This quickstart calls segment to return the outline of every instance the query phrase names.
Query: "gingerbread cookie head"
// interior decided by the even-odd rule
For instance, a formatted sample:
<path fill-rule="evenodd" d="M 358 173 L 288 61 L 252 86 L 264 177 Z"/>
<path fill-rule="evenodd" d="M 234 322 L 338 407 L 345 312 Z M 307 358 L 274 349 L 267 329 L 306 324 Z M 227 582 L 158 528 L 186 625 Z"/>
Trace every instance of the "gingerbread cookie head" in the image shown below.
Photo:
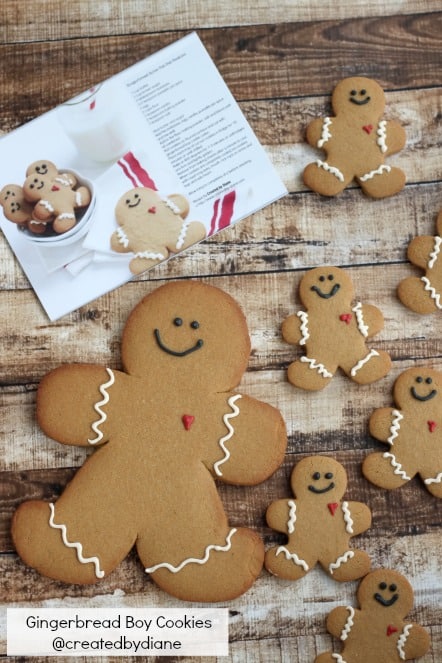
<path fill-rule="evenodd" d="M 0 204 L 2 205 L 4 214 L 7 219 L 18 225 L 26 225 L 32 218 L 32 213 L 33 207 L 25 198 L 23 189 L 21 186 L 13 184 L 5 185 L 0 192 Z"/>
<path fill-rule="evenodd" d="M 332 458 L 320 456 L 314 456 L 302 459 L 295 467 L 291 476 L 291 486 L 294 494 L 299 498 L 308 499 L 317 503 L 334 503 L 342 499 L 347 486 L 347 476 L 344 467 L 338 462 Z"/>
<path fill-rule="evenodd" d="M 292 385 L 309 390 L 321 390 L 328 384 L 339 366 L 352 380 L 360 384 L 366 384 L 378 380 L 387 374 L 391 366 L 390 356 L 384 351 L 369 349 L 365 341 L 383 328 L 383 314 L 373 306 L 353 302 L 354 292 L 352 281 L 346 272 L 340 268 L 327 266 L 313 269 L 307 272 L 301 280 L 299 288 L 300 298 L 306 309 L 290 316 L 282 323 L 282 335 L 287 342 L 301 345 L 305 350 L 305 356 L 289 365 L 287 378 Z"/>
<path fill-rule="evenodd" d="M 348 663 L 378 663 L 382 661 L 394 663 L 417 658 L 424 655 L 429 650 L 430 640 L 427 632 L 421 625 L 404 621 L 413 606 L 413 590 L 407 579 L 397 571 L 386 569 L 378 569 L 363 577 L 357 592 L 359 608 L 339 606 L 332 611 L 327 618 L 327 629 L 335 638 L 339 638 L 343 644 L 342 653 L 325 652 L 315 659 L 315 663 L 333 663 L 338 660 Z"/>
<path fill-rule="evenodd" d="M 339 194 L 355 179 L 365 193 L 375 199 L 393 195 L 401 190 L 405 184 L 405 175 L 400 169 L 384 163 L 384 157 L 399 151 L 405 144 L 405 133 L 401 126 L 395 122 L 382 119 L 385 102 L 383 90 L 375 81 L 365 77 L 351 77 L 339 82 L 332 94 L 332 104 L 334 116 L 315 120 L 307 127 L 307 141 L 314 147 L 324 151 L 327 155 L 324 160 L 318 159 L 306 167 L 303 174 L 304 183 L 313 190 L 323 195 L 332 196 Z"/>
<path fill-rule="evenodd" d="M 135 254 L 129 265 L 131 272 L 135 274 L 139 274 L 169 257 L 170 253 L 177 253 L 187 248 L 192 244 L 204 238 L 206 234 L 205 226 L 198 222 L 190 222 L 186 220 L 189 213 L 189 204 L 186 198 L 178 194 L 173 194 L 163 199 L 155 190 L 145 187 L 138 187 L 125 193 L 119 200 L 115 209 L 116 220 L 119 227 L 111 236 L 111 247 L 114 251 L 123 252 L 131 252 Z"/>
<path fill-rule="evenodd" d="M 126 370 L 133 375 L 149 375 L 158 382 L 179 384 L 183 389 L 192 389 L 193 382 L 198 381 L 198 388 L 219 391 L 229 390 L 237 385 L 246 368 L 250 351 L 250 342 L 245 318 L 235 301 L 222 291 L 198 282 L 176 282 L 172 288 L 159 288 L 147 297 L 134 309 L 127 322 L 122 340 L 122 357 Z"/>
<path fill-rule="evenodd" d="M 370 432 L 375 438 L 389 445 L 388 451 L 371 453 L 365 458 L 362 468 L 364 476 L 377 486 L 388 489 L 393 489 L 403 486 L 417 474 L 421 477 L 427 490 L 436 497 L 442 498 L 442 373 L 431 368 L 417 367 L 406 371 L 397 378 L 393 390 L 396 407 L 390 408 L 380 408 L 372 413 L 369 424 Z"/>

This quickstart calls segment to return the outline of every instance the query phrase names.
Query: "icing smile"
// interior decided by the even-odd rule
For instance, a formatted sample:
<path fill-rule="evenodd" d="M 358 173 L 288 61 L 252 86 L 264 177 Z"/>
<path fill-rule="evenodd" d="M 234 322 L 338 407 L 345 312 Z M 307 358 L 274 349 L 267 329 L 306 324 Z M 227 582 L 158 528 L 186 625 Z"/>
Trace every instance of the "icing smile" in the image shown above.
<path fill-rule="evenodd" d="M 432 390 L 427 394 L 423 396 L 418 394 L 413 386 L 411 389 L 411 393 L 413 397 L 414 398 L 419 401 L 424 402 L 430 400 L 434 397 L 436 396 L 437 392 L 435 389 Z"/>
<path fill-rule="evenodd" d="M 392 599 L 386 599 L 380 594 L 375 592 L 374 596 L 375 600 L 383 606 L 385 607 L 389 607 L 391 606 L 398 600 L 399 596 L 398 594 L 394 594 L 391 598 Z"/>
<path fill-rule="evenodd" d="M 332 298 L 339 290 L 340 289 L 340 285 L 339 284 L 335 284 L 332 289 L 328 292 L 325 292 L 321 290 L 318 286 L 312 286 L 311 290 L 315 292 L 320 297 L 326 299 Z"/>
<path fill-rule="evenodd" d="M 196 343 L 192 346 L 182 351 L 177 351 L 165 345 L 161 338 L 159 329 L 155 329 L 154 333 L 157 344 L 160 348 L 160 349 L 173 356 L 179 357 L 183 357 L 188 355 L 200 349 L 203 345 L 203 339 L 198 339 Z"/>
<path fill-rule="evenodd" d="M 309 485 L 308 488 L 310 491 L 316 494 L 322 494 L 327 492 L 333 489 L 335 486 L 334 482 L 332 482 L 326 487 L 321 489 L 316 487 L 312 485 Z"/>
<path fill-rule="evenodd" d="M 370 102 L 370 97 L 366 97 L 366 98 L 362 100 L 358 100 L 353 97 L 350 97 L 350 101 L 355 104 L 358 105 L 364 105 Z"/>

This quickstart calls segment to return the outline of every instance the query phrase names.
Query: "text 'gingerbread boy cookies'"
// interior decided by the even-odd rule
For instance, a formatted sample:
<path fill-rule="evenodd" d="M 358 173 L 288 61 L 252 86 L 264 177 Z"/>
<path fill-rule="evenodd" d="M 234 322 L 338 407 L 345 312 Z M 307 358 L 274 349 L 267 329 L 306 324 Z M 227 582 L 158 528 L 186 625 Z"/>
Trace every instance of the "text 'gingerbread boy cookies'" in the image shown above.
<path fill-rule="evenodd" d="M 291 484 L 295 499 L 282 499 L 270 504 L 266 514 L 268 526 L 287 535 L 288 539 L 287 543 L 267 550 L 265 561 L 266 568 L 276 576 L 290 580 L 296 580 L 302 577 L 319 562 L 325 571 L 336 581 L 348 581 L 357 579 L 367 574 L 370 568 L 370 558 L 364 551 L 349 549 L 349 539 L 367 530 L 371 524 L 371 513 L 365 503 L 342 501 L 347 485 L 347 476 L 344 467 L 332 458 L 317 456 L 313 456 L 301 460 L 292 471 Z"/>
<path fill-rule="evenodd" d="M 168 258 L 171 253 L 178 253 L 205 238 L 206 230 L 202 223 L 195 221 L 191 222 L 187 220 L 189 205 L 186 198 L 178 194 L 173 194 L 163 199 L 155 190 L 145 187 L 138 187 L 125 193 L 118 202 L 115 210 L 116 218 L 119 228 L 111 235 L 111 248 L 115 251 L 124 253 L 131 252 L 135 254 L 129 265 L 130 271 L 134 274 L 139 274 Z"/>
<path fill-rule="evenodd" d="M 364 476 L 376 485 L 388 489 L 400 488 L 417 474 L 421 476 L 428 491 L 436 497 L 442 498 L 442 373 L 431 369 L 422 367 L 409 369 L 400 375 L 395 382 L 393 393 L 397 408 L 380 408 L 372 413 L 369 424 L 370 433 L 377 439 L 390 445 L 390 451 L 372 453 L 364 460 L 362 468 Z"/>
<path fill-rule="evenodd" d="M 401 282 L 398 287 L 398 295 L 403 304 L 413 311 L 420 314 L 427 314 L 442 310 L 442 259 L 441 255 L 442 245 L 442 210 L 437 217 L 437 236 L 417 236 L 409 243 L 407 254 L 410 262 L 424 270 L 426 275 L 419 277 L 408 277 Z"/>
<path fill-rule="evenodd" d="M 408 581 L 398 572 L 387 569 L 377 569 L 365 577 L 359 585 L 357 596 L 360 608 L 340 606 L 331 611 L 327 619 L 327 629 L 331 635 L 339 639 L 344 643 L 342 653 L 325 652 L 315 659 L 315 663 L 398 663 L 423 656 L 431 646 L 428 632 L 418 624 L 406 622 L 405 617 L 413 606 L 413 590 Z"/>
<path fill-rule="evenodd" d="M 44 575 L 70 583 L 93 583 L 108 575 L 135 546 L 146 571 L 161 588 L 180 599 L 196 601 L 218 601 L 232 599 L 248 589 L 261 571 L 265 551 L 261 540 L 253 530 L 229 526 L 214 479 L 233 484 L 256 485 L 270 476 L 282 462 L 286 446 L 286 431 L 280 412 L 269 405 L 232 391 L 245 372 L 251 347 L 245 319 L 236 301 L 219 289 L 197 282 L 174 282 L 158 288 L 135 307 L 124 329 L 122 343 L 123 372 L 93 365 L 67 365 L 53 371 L 42 380 L 37 397 L 38 422 L 48 435 L 61 443 L 96 448 L 54 505 L 39 501 L 24 502 L 14 515 L 12 532 L 17 551 L 24 561 Z"/>
<path fill-rule="evenodd" d="M 397 122 L 382 120 L 385 104 L 384 90 L 374 81 L 365 77 L 353 77 L 342 80 L 335 88 L 332 95 L 332 105 L 334 116 L 315 120 L 307 127 L 307 140 L 310 145 L 326 151 L 326 160 L 319 159 L 305 168 L 303 175 L 304 183 L 315 192 L 328 196 L 337 195 L 354 180 L 358 182 L 364 193 L 373 198 L 383 198 L 397 193 L 405 186 L 405 175 L 399 168 L 390 166 L 384 163 L 384 157 L 399 151 L 405 146 L 405 132 Z"/>
<path fill-rule="evenodd" d="M 391 359 L 385 351 L 370 349 L 366 346 L 366 340 L 380 331 L 383 326 L 383 315 L 375 306 L 353 302 L 354 290 L 351 280 L 344 270 L 336 267 L 320 267 L 307 272 L 300 282 L 299 291 L 300 298 L 306 309 L 288 317 L 282 324 L 282 335 L 288 343 L 302 345 L 307 353 L 288 367 L 288 380 L 295 386 L 308 390 L 321 390 L 328 384 L 339 367 L 354 381 L 360 384 L 367 384 L 380 379 L 387 374 L 391 366 Z"/>

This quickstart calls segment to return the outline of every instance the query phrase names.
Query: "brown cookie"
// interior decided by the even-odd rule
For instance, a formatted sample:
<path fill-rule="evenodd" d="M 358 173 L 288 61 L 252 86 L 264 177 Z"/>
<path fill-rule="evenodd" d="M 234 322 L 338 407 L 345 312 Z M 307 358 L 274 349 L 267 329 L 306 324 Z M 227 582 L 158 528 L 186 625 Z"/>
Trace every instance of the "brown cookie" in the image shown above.
<path fill-rule="evenodd" d="M 366 478 L 377 486 L 388 489 L 392 489 L 402 486 L 419 473 L 428 491 L 437 497 L 442 498 L 442 373 L 428 368 L 421 367 L 408 369 L 398 377 L 394 385 L 393 394 L 396 408 L 381 408 L 374 411 L 369 422 L 370 433 L 377 439 L 390 445 L 389 451 L 372 453 L 363 462 L 362 471 Z"/>
<path fill-rule="evenodd" d="M 21 559 L 44 575 L 70 583 L 93 583 L 108 575 L 135 546 L 145 569 L 162 589 L 181 599 L 196 601 L 218 601 L 232 599 L 248 589 L 261 571 L 264 555 L 263 543 L 253 530 L 230 526 L 214 481 L 253 486 L 269 477 L 282 462 L 286 446 L 286 430 L 280 413 L 269 405 L 233 391 L 247 367 L 250 344 L 245 318 L 236 302 L 221 290 L 196 281 L 167 283 L 144 298 L 132 312 L 124 329 L 122 343 L 123 371 L 92 365 L 65 365 L 49 373 L 40 384 L 37 401 L 38 421 L 45 432 L 60 443 L 96 448 L 54 504 L 37 501 L 24 502 L 13 517 L 12 536 Z"/>
<path fill-rule="evenodd" d="M 301 345 L 305 350 L 305 355 L 291 364 L 288 369 L 288 380 L 295 386 L 308 390 L 321 390 L 328 384 L 339 367 L 354 381 L 360 384 L 368 384 L 385 376 L 391 368 L 391 359 L 385 351 L 369 349 L 365 341 L 383 328 L 383 315 L 376 307 L 353 302 L 354 288 L 349 276 L 342 269 L 327 266 L 316 268 L 307 272 L 300 282 L 299 293 L 302 302 L 306 309 L 288 317 L 282 324 L 282 335 L 288 343 Z"/>
<path fill-rule="evenodd" d="M 115 251 L 126 253 L 130 252 L 135 254 L 128 265 L 133 274 L 139 274 L 169 257 L 171 253 L 179 253 L 195 243 L 205 238 L 206 232 L 204 224 L 195 221 L 191 222 L 187 220 L 189 205 L 187 199 L 178 194 L 173 194 L 166 198 L 162 198 L 155 190 L 145 187 L 137 187 L 127 192 L 119 199 L 115 210 L 116 220 L 119 227 L 111 236 L 111 248 Z"/>
<path fill-rule="evenodd" d="M 350 581 L 364 576 L 370 570 L 370 558 L 364 551 L 350 549 L 349 542 L 350 538 L 367 530 L 371 524 L 371 513 L 365 503 L 342 501 L 347 485 L 347 477 L 344 467 L 331 457 L 313 456 L 302 459 L 293 469 L 291 477 L 291 487 L 296 499 L 282 499 L 272 503 L 267 510 L 266 515 L 268 526 L 287 535 L 287 543 L 268 550 L 265 557 L 265 567 L 276 576 L 290 580 L 296 580 L 304 576 L 318 563 L 336 581 Z"/>
<path fill-rule="evenodd" d="M 378 569 L 367 575 L 361 582 L 357 592 L 357 597 L 360 608 L 347 607 L 341 606 L 333 609 L 327 619 L 327 629 L 330 634 L 344 643 L 341 653 L 326 652 L 321 654 L 315 659 L 315 663 L 398 663 L 423 656 L 430 648 L 430 639 L 426 630 L 418 624 L 406 622 L 405 618 L 413 605 L 413 590 L 406 578 L 396 571 L 385 569 Z"/>
<path fill-rule="evenodd" d="M 17 225 L 26 227 L 28 223 L 33 217 L 33 207 L 25 198 L 24 192 L 21 186 L 14 184 L 8 184 L 3 187 L 0 192 L 0 206 L 2 204 L 4 216 L 10 221 L 17 224 Z"/>
<path fill-rule="evenodd" d="M 332 105 L 334 116 L 315 120 L 307 127 L 307 140 L 310 145 L 325 151 L 326 155 L 325 160 L 319 159 L 305 168 L 303 175 L 304 183 L 314 191 L 327 196 L 337 195 L 354 180 L 360 185 L 364 193 L 373 198 L 383 198 L 397 193 L 405 186 L 405 174 L 398 168 L 384 164 L 384 157 L 399 151 L 405 146 L 405 132 L 397 122 L 382 119 L 385 105 L 384 92 L 377 82 L 365 77 L 352 77 L 341 80 L 332 92 Z"/>
<path fill-rule="evenodd" d="M 440 255 L 442 244 L 442 210 L 437 217 L 436 236 L 418 236 L 410 242 L 407 253 L 409 261 L 426 272 L 423 277 L 408 277 L 401 282 L 398 287 L 398 296 L 402 303 L 414 312 L 421 314 L 433 313 L 437 311 L 442 311 L 442 259 Z"/>

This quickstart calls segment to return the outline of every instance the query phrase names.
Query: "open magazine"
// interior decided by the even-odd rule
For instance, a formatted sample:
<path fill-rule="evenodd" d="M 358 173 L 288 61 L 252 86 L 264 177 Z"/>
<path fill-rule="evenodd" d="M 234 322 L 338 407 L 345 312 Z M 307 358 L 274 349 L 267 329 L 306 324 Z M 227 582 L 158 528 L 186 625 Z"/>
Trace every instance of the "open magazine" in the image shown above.
<path fill-rule="evenodd" d="M 107 80 L 3 137 L 0 141 L 0 226 L 23 268 L 50 319 L 55 320 L 202 240 L 248 216 L 286 194 L 286 189 L 197 35 L 192 33 Z"/>

